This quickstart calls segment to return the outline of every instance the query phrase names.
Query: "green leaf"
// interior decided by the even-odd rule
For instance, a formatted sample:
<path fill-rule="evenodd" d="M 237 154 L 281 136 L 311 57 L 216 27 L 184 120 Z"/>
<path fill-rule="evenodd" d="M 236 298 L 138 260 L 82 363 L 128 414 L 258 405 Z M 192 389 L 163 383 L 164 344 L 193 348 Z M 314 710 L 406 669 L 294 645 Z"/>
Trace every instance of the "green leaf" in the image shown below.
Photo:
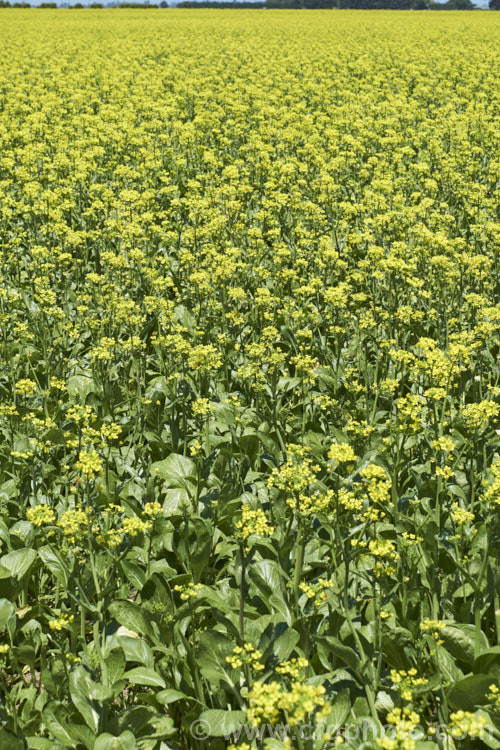
<path fill-rule="evenodd" d="M 147 725 L 156 718 L 158 717 L 157 711 L 150 706 L 140 705 L 136 705 L 118 715 L 108 728 L 116 733 L 130 730 L 136 738 L 142 736 Z"/>
<path fill-rule="evenodd" d="M 147 726 L 141 736 L 142 741 L 147 738 L 158 740 L 170 736 L 176 732 L 173 720 L 169 717 L 158 714 L 150 719 Z"/>
<path fill-rule="evenodd" d="M 54 744 L 54 739 L 51 740 L 49 739 L 33 736 L 31 737 L 26 737 L 26 745 L 29 750 L 57 750 L 61 746 L 58 744 Z"/>
<path fill-rule="evenodd" d="M 278 594 L 282 588 L 283 578 L 283 573 L 281 568 L 276 562 L 269 560 L 261 560 L 252 564 L 249 569 L 249 577 L 265 601 L 273 594 Z"/>
<path fill-rule="evenodd" d="M 94 750 L 135 750 L 136 746 L 135 738 L 132 732 L 128 730 L 126 730 L 116 737 L 108 733 L 101 734 L 96 740 L 94 747 Z"/>
<path fill-rule="evenodd" d="M 118 641 L 123 651 L 127 662 L 136 662 L 148 668 L 153 668 L 154 662 L 153 654 L 150 648 L 143 639 L 123 635 L 125 636 L 118 636 Z"/>
<path fill-rule="evenodd" d="M 455 657 L 458 662 L 471 667 L 474 661 L 475 655 L 475 629 L 474 625 L 462 624 L 453 624 L 445 627 L 439 631 L 439 635 L 448 651 Z M 489 644 L 485 635 L 481 631 L 481 652 L 489 648 Z"/>
<path fill-rule="evenodd" d="M 345 722 L 349 714 L 351 709 L 350 692 L 349 688 L 343 688 L 334 698 L 332 705 L 332 710 L 325 720 L 325 723 L 328 727 L 329 734 L 334 734 Z"/>
<path fill-rule="evenodd" d="M 112 684 L 123 678 L 125 669 L 125 656 L 121 648 L 114 648 L 108 655 L 105 660 L 109 682 Z"/>
<path fill-rule="evenodd" d="M 212 545 L 213 533 L 208 522 L 200 518 L 195 517 L 189 519 L 188 523 L 183 525 L 174 532 L 173 542 L 177 557 L 187 565 L 198 577 L 209 562 Z"/>
<path fill-rule="evenodd" d="M 495 677 L 500 673 L 500 646 L 496 646 L 486 650 L 477 657 L 473 664 L 473 672 L 477 674 L 480 673 L 486 674 L 490 673 L 491 674 L 495 673 Z"/>
<path fill-rule="evenodd" d="M 3 631 L 6 626 L 9 619 L 13 615 L 15 615 L 15 607 L 8 599 L 2 598 L 0 601 L 0 631 Z"/>
<path fill-rule="evenodd" d="M 229 735 L 243 725 L 246 719 L 246 715 L 244 711 L 228 711 L 216 709 L 214 710 L 208 710 L 203 712 L 196 723 L 202 731 L 206 732 L 205 737 L 223 737 Z"/>
<path fill-rule="evenodd" d="M 69 398 L 73 401 L 79 401 L 84 402 L 88 394 L 96 391 L 96 387 L 92 377 L 85 375 L 74 375 L 69 378 L 67 384 Z"/>
<path fill-rule="evenodd" d="M 342 643 L 339 639 L 332 636 L 323 636 L 317 640 L 324 645 L 328 651 L 334 654 L 341 663 L 341 665 L 350 667 L 355 673 L 359 674 L 361 670 L 361 660 L 357 653 L 350 647 Z"/>
<path fill-rule="evenodd" d="M 62 743 L 64 747 L 73 748 L 75 744 L 74 739 L 70 731 L 69 721 L 71 720 L 71 715 L 68 710 L 61 704 L 55 701 L 49 701 L 42 710 L 42 720 L 45 726 L 55 739 Z"/>
<path fill-rule="evenodd" d="M 187 483 L 196 483 L 197 473 L 195 462 L 191 459 L 180 454 L 170 454 L 166 459 L 152 463 L 151 470 L 153 476 L 157 476 L 165 481 L 168 487 L 178 487 L 185 488 Z"/>
<path fill-rule="evenodd" d="M 37 554 L 35 550 L 28 548 L 22 548 L 13 551 L 0 558 L 0 565 L 7 569 L 12 577 L 16 578 L 19 580 L 25 576 L 29 572 L 37 557 Z"/>
<path fill-rule="evenodd" d="M 148 686 L 165 688 L 166 686 L 164 679 L 154 670 L 143 667 L 138 667 L 128 671 L 123 675 L 124 679 L 128 680 L 130 683 L 135 684 Z"/>
<path fill-rule="evenodd" d="M 197 660 L 201 672 L 206 679 L 219 686 L 223 681 L 232 686 L 234 684 L 231 675 L 232 671 L 225 658 L 233 653 L 234 643 L 228 638 L 218 631 L 213 630 L 201 632 Z"/>
<path fill-rule="evenodd" d="M 52 574 L 58 583 L 65 587 L 68 585 L 68 573 L 67 568 L 60 556 L 53 548 L 48 545 L 46 545 L 38 549 L 38 555 L 44 564 Z"/>
<path fill-rule="evenodd" d="M 464 675 L 462 670 L 459 667 L 453 657 L 444 646 L 437 644 L 435 645 L 436 653 L 436 658 L 442 676 L 448 681 L 453 682 L 462 679 Z M 487 670 L 480 670 L 484 672 Z"/>
<path fill-rule="evenodd" d="M 273 653 L 279 662 L 286 661 L 297 644 L 300 639 L 299 633 L 289 626 L 284 632 L 279 635 L 273 643 Z"/>
<path fill-rule="evenodd" d="M 161 691 L 156 694 L 156 699 L 161 705 L 165 706 L 171 703 L 178 702 L 176 701 L 188 698 L 186 694 L 174 689 L 166 689 Z"/>
<path fill-rule="evenodd" d="M 145 572 L 137 565 L 127 560 L 122 560 L 120 564 L 124 574 L 129 583 L 140 592 L 145 585 Z"/>
<path fill-rule="evenodd" d="M 476 707 L 486 703 L 486 695 L 489 691 L 489 687 L 492 683 L 492 679 L 491 675 L 483 674 L 470 675 L 454 683 L 448 690 L 448 699 L 450 706 L 456 710 L 474 711 Z"/>
<path fill-rule="evenodd" d="M 25 746 L 24 742 L 7 730 L 3 728 L 0 728 L 0 747 L 10 750 L 24 750 Z"/>
<path fill-rule="evenodd" d="M 154 631 L 144 611 L 137 605 L 127 600 L 120 599 L 112 602 L 109 607 L 109 612 L 116 621 L 130 630 L 146 636 L 154 641 Z"/>
<path fill-rule="evenodd" d="M 79 665 L 70 672 L 69 681 L 69 688 L 71 700 L 87 724 L 93 732 L 98 731 L 101 708 L 97 700 L 94 699 L 97 685 L 93 681 L 90 675 L 83 666 Z"/>

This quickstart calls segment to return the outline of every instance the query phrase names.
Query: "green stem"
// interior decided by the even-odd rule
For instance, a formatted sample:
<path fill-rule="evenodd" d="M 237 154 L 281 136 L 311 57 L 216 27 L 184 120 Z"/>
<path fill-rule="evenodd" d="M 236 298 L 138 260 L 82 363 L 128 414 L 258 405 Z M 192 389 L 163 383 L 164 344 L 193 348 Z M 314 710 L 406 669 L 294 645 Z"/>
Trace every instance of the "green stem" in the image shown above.
<path fill-rule="evenodd" d="M 295 616 L 298 617 L 299 613 L 299 607 L 298 603 L 299 597 L 299 585 L 304 558 L 303 525 L 299 516 L 298 535 L 297 533 L 296 548 L 295 561 L 293 579 L 293 601 Z"/>
<path fill-rule="evenodd" d="M 245 588 L 246 566 L 246 556 L 242 545 L 240 545 L 241 567 L 240 592 L 239 613 L 239 623 L 240 637 L 243 645 L 244 641 L 244 606 Z"/>

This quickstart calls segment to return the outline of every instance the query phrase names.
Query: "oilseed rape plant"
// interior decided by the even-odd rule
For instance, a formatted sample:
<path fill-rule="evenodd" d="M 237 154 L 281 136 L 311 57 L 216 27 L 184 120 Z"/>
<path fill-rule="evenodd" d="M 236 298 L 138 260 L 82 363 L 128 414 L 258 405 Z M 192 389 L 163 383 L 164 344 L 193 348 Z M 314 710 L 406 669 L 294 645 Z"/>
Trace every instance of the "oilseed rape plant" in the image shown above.
<path fill-rule="evenodd" d="M 84 15 L 12 9 L 1 15 L 0 34 L 0 744 L 1 750 L 222 750 L 227 747 L 314 750 L 332 747 L 399 750 L 500 748 L 500 156 L 499 15 L 489 12 L 439 14 L 347 11 L 92 10 Z"/>

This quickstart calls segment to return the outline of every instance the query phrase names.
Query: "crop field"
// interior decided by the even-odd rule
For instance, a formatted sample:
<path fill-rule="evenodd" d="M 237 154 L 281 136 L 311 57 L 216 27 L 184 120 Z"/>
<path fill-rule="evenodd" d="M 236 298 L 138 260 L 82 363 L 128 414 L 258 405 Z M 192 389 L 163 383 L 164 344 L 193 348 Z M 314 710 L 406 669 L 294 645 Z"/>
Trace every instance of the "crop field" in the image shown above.
<path fill-rule="evenodd" d="M 354 750 L 500 749 L 500 13 L 453 13 L 121 10 L 49 11 L 2 11 L 0 26 L 0 750 L 321 750 L 339 745 Z"/>

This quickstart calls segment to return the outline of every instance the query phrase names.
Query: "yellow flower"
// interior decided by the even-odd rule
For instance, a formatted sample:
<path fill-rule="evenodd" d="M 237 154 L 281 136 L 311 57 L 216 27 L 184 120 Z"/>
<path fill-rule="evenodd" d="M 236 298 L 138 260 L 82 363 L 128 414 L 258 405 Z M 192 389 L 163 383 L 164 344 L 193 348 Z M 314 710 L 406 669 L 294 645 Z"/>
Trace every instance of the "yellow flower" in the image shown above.
<path fill-rule="evenodd" d="M 101 459 L 95 450 L 90 450 L 88 451 L 80 451 L 78 460 L 76 463 L 76 467 L 86 479 L 92 479 L 97 475 L 102 474 L 103 468 L 103 464 Z"/>
<path fill-rule="evenodd" d="M 50 619 L 48 623 L 51 630 L 60 631 L 68 625 L 74 621 L 74 615 L 69 615 L 63 612 L 59 617 L 51 620 Z"/>
<path fill-rule="evenodd" d="M 122 531 L 132 537 L 136 536 L 139 534 L 148 532 L 152 526 L 151 521 L 144 521 L 137 517 L 131 517 L 123 519 L 122 524 Z"/>
<path fill-rule="evenodd" d="M 53 523 L 56 517 L 54 510 L 47 505 L 39 505 L 35 507 L 28 509 L 26 514 L 27 520 L 31 522 L 34 526 L 39 527 L 44 525 Z"/>
<path fill-rule="evenodd" d="M 242 511 L 241 520 L 235 522 L 235 526 L 243 540 L 247 540 L 249 536 L 253 535 L 258 536 L 271 536 L 275 529 L 270 525 L 264 511 L 259 508 L 255 510 L 251 508 L 248 504 L 242 504 Z"/>
<path fill-rule="evenodd" d="M 339 463 L 355 463 L 357 456 L 351 446 L 347 443 L 335 443 L 331 445 L 328 454 L 328 458 Z"/>
<path fill-rule="evenodd" d="M 16 382 L 15 387 L 15 393 L 26 396 L 30 396 L 34 394 L 37 388 L 37 386 L 35 382 L 29 379 L 23 379 Z"/>

